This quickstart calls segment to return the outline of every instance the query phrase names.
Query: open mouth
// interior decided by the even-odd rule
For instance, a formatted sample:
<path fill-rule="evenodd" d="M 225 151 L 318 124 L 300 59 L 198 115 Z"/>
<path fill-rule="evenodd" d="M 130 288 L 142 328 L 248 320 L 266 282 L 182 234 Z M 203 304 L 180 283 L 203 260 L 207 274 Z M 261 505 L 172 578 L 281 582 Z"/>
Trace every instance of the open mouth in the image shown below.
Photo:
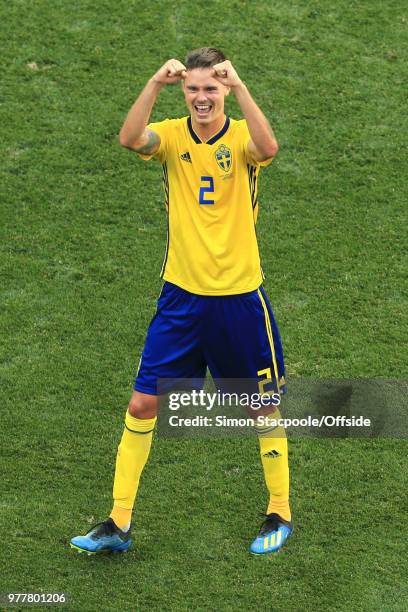
<path fill-rule="evenodd" d="M 208 104 L 204 105 L 202 104 L 198 104 L 193 106 L 198 116 L 203 117 L 207 116 L 210 112 L 212 108 L 212 106 Z"/>

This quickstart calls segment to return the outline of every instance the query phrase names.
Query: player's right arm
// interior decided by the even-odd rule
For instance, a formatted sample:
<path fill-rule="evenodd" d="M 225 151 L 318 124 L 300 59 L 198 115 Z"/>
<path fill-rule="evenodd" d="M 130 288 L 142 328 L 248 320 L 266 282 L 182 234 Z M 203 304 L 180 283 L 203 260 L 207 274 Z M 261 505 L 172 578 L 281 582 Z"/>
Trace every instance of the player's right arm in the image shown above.
<path fill-rule="evenodd" d="M 152 109 L 163 85 L 174 83 L 186 77 L 186 68 L 182 63 L 175 59 L 171 59 L 164 64 L 147 83 L 145 87 L 131 108 L 121 129 L 119 137 L 119 141 L 121 145 L 129 149 L 145 155 L 152 155 L 159 149 L 160 143 L 160 136 L 155 132 L 147 128 L 149 121 Z"/>

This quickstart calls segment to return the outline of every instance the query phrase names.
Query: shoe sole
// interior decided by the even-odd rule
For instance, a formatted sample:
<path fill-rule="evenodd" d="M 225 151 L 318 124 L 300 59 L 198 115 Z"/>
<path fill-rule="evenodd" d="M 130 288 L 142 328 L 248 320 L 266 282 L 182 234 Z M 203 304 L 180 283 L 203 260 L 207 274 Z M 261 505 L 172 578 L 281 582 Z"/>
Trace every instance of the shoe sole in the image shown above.
<path fill-rule="evenodd" d="M 70 542 L 70 547 L 75 550 L 80 554 L 87 554 L 88 556 L 92 556 L 100 554 L 105 554 L 126 553 L 129 549 L 131 545 L 131 544 L 123 548 L 112 549 L 106 548 L 95 551 L 90 551 L 86 549 L 81 548 L 71 543 Z"/>
<path fill-rule="evenodd" d="M 283 547 L 280 548 L 276 550 L 270 551 L 269 551 L 262 553 L 252 552 L 254 551 L 249 550 L 250 554 L 257 557 L 263 557 L 268 555 L 275 554 L 279 553 L 282 549 Z"/>

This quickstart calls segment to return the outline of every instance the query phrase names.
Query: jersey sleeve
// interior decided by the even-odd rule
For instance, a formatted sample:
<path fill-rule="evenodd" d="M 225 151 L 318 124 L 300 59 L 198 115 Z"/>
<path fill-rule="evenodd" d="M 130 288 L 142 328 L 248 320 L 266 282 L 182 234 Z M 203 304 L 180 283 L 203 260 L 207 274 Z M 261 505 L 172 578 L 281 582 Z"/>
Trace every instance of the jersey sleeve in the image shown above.
<path fill-rule="evenodd" d="M 168 118 L 163 121 L 159 122 L 154 122 L 147 125 L 147 129 L 151 130 L 158 134 L 160 138 L 160 145 L 158 150 L 152 155 L 137 153 L 141 158 L 145 160 L 156 159 L 162 163 L 166 160 L 168 153 L 169 144 L 171 141 L 171 130 L 172 122 Z"/>
<path fill-rule="evenodd" d="M 248 144 L 251 138 L 247 124 L 245 120 L 238 121 L 239 127 L 238 125 L 240 144 L 241 148 L 244 156 L 247 163 L 254 166 L 267 167 L 272 162 L 273 158 L 268 159 L 260 162 L 254 159 L 250 154 L 248 150 Z"/>

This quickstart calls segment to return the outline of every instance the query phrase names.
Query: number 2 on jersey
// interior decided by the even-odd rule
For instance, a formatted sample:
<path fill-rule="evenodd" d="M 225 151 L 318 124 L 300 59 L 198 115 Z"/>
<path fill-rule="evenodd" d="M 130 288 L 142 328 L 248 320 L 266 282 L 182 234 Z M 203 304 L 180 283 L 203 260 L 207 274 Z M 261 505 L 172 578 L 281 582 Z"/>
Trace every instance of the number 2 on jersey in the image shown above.
<path fill-rule="evenodd" d="M 209 176 L 202 176 L 201 179 L 202 186 L 200 187 L 199 194 L 199 205 L 210 205 L 215 203 L 215 200 L 205 199 L 206 194 L 214 193 L 214 182 L 213 177 Z M 203 185 L 203 183 L 207 183 L 207 185 Z"/>

